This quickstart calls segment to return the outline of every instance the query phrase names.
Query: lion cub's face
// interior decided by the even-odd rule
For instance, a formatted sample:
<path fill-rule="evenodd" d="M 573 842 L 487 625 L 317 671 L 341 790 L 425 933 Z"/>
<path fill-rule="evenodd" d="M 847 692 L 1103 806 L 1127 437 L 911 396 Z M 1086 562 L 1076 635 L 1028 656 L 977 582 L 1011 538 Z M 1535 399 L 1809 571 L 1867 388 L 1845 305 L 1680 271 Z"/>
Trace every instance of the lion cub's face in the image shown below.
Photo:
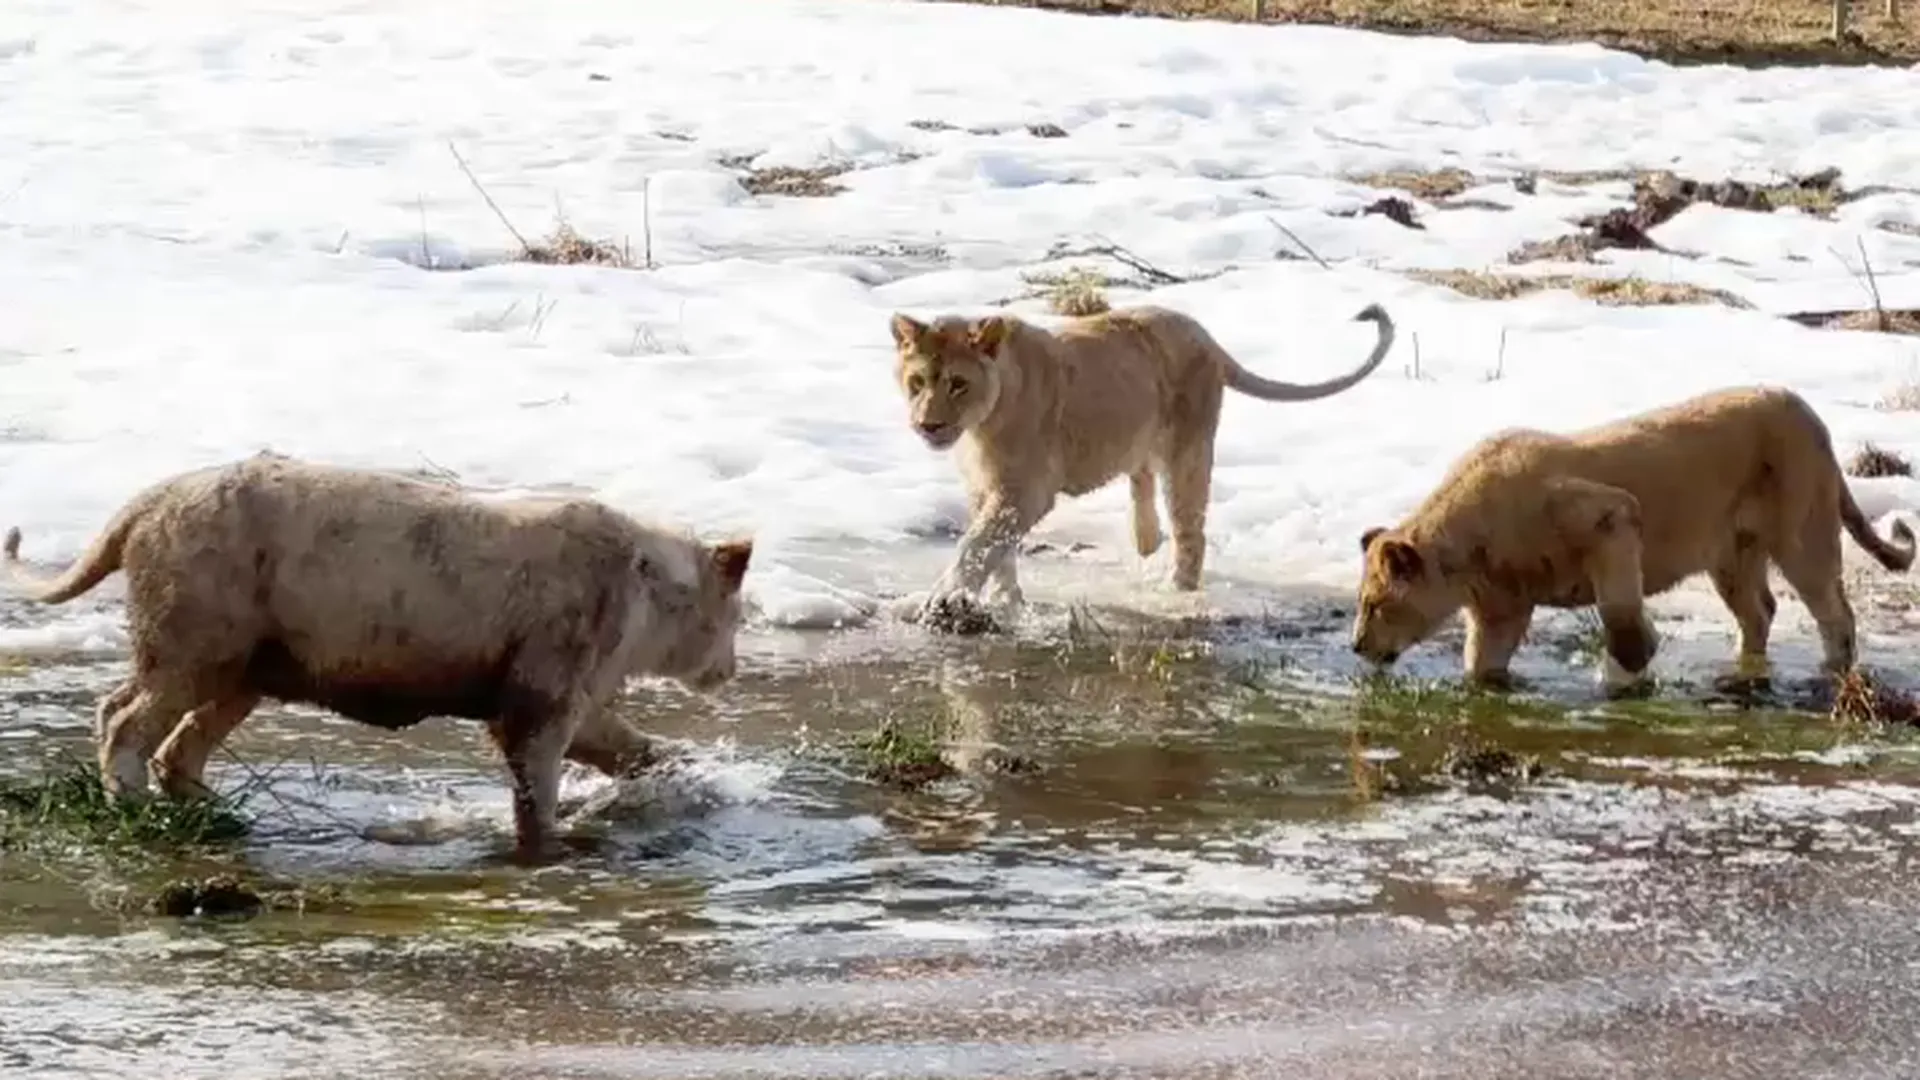
<path fill-rule="evenodd" d="M 999 363 L 1008 325 L 999 316 L 970 320 L 946 316 L 929 325 L 897 313 L 890 324 L 896 345 L 896 379 L 908 403 L 911 424 L 918 435 L 936 451 L 951 447 L 964 433 L 980 424 L 993 410 L 1000 392 Z"/>
<path fill-rule="evenodd" d="M 1365 557 L 1352 636 L 1352 651 L 1374 664 L 1392 665 L 1404 651 L 1430 636 L 1462 603 L 1456 591 L 1440 574 L 1434 560 L 1408 541 L 1376 526 L 1363 533 L 1360 543 Z"/>

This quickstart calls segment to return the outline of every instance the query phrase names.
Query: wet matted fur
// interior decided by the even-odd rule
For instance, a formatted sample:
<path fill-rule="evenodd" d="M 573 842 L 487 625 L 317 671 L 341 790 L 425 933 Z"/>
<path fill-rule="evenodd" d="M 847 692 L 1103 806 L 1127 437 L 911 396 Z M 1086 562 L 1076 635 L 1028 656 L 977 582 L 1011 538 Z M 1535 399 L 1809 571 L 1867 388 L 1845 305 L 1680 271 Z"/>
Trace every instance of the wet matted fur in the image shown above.
<path fill-rule="evenodd" d="M 1135 548 L 1143 558 L 1156 552 L 1163 540 L 1155 500 L 1156 479 L 1165 484 L 1174 548 L 1173 585 L 1184 592 L 1200 587 L 1215 440 L 1225 388 L 1275 403 L 1311 401 L 1344 392 L 1375 370 L 1392 346 L 1395 326 L 1377 303 L 1353 316 L 1378 326 L 1377 344 L 1363 363 L 1344 376 L 1305 386 L 1265 379 L 1240 366 L 1194 317 L 1158 307 L 1142 307 L 1071 319 L 1051 331 L 1010 316 L 942 316 L 928 323 L 897 313 L 890 322 L 896 349 L 895 374 L 916 432 L 936 451 L 957 445 L 969 500 L 969 521 L 952 562 L 935 585 L 920 613 L 925 617 L 957 598 L 976 599 L 990 581 L 1012 605 L 1021 601 L 1016 569 L 1018 542 L 1049 512 L 1060 495 L 1082 496 L 1124 475 L 1130 478 Z"/>
<path fill-rule="evenodd" d="M 198 792 L 207 757 L 263 699 L 315 704 L 362 723 L 399 731 L 434 715 L 484 720 L 511 773 L 517 842 L 522 857 L 537 857 L 553 835 L 560 762 L 569 758 L 613 775 L 641 770 L 656 759 L 650 741 L 608 708 L 629 674 L 664 675 L 704 691 L 733 677 L 741 584 L 752 552 L 750 539 L 710 545 L 581 498 L 478 499 L 449 485 L 263 454 L 170 477 L 136 494 L 57 581 L 33 581 L 18 564 L 18 529 L 5 538 L 6 569 L 39 589 L 34 599 L 52 605 L 80 596 L 117 569 L 126 571 L 133 674 L 101 699 L 95 724 L 103 783 L 119 797 L 147 792 L 149 758 L 160 786 L 175 795 Z"/>
<path fill-rule="evenodd" d="M 1465 668 L 1472 678 L 1502 683 L 1536 607 L 1597 607 L 1605 632 L 1609 676 L 1615 683 L 1639 679 L 1658 647 L 1642 601 L 1704 571 L 1739 624 L 1739 666 L 1763 674 L 1775 603 L 1766 572 L 1774 563 L 1818 622 L 1827 672 L 1843 672 L 1856 661 L 1855 619 L 1843 585 L 1839 534 L 1843 528 L 1886 569 L 1904 572 L 1914 559 L 1915 536 L 1904 522 L 1895 522 L 1891 543 L 1875 534 L 1850 493 L 1823 421 L 1803 399 L 1786 389 L 1762 386 L 1724 389 L 1568 435 L 1516 428 L 1493 434 L 1462 454 L 1423 503 L 1394 528 L 1370 527 L 1360 538 L 1364 561 L 1352 638 L 1352 649 L 1372 662 L 1389 664 L 1464 607 L 1466 622 Z"/>

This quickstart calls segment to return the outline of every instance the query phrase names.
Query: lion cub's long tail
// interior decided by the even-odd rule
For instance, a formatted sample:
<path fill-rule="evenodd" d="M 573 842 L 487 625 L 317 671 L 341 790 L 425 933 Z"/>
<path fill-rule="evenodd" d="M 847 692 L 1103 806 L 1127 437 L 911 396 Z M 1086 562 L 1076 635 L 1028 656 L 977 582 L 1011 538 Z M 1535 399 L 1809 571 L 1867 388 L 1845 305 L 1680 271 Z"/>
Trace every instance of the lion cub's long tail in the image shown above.
<path fill-rule="evenodd" d="M 1395 339 L 1395 327 L 1389 315 L 1378 303 L 1369 305 L 1354 316 L 1354 321 L 1372 321 L 1378 326 L 1378 340 L 1366 362 L 1347 374 L 1324 382 L 1310 384 L 1298 384 L 1268 379 L 1251 372 L 1228 358 L 1226 386 L 1237 391 L 1266 401 L 1283 402 L 1303 402 L 1331 396 L 1347 390 L 1372 373 L 1387 355 Z"/>
<path fill-rule="evenodd" d="M 9 527 L 0 550 L 4 555 L 4 575 L 11 590 L 24 589 L 29 599 L 46 604 L 62 603 L 84 594 L 122 566 L 122 557 L 127 537 L 146 509 L 145 500 L 138 500 L 122 510 L 96 538 L 78 560 L 57 578 L 49 580 L 36 577 L 22 565 L 18 555 L 21 537 L 18 527 Z"/>
<path fill-rule="evenodd" d="M 1840 486 L 1841 517 L 1846 531 L 1887 570 L 1899 572 L 1907 570 L 1916 558 L 1916 536 L 1905 522 L 1896 520 L 1892 526 L 1893 540 L 1890 542 L 1876 534 L 1842 478 Z"/>

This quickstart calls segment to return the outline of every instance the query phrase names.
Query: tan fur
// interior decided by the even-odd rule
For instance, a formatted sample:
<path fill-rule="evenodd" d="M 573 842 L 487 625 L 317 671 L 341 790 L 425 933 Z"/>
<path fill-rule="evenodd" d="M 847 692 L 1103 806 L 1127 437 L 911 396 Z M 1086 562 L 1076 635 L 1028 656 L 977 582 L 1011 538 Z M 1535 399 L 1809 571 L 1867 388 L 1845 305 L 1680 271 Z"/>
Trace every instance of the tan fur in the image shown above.
<path fill-rule="evenodd" d="M 1631 677 L 1641 675 L 1657 648 L 1642 600 L 1706 572 L 1740 626 L 1739 663 L 1764 671 L 1775 602 L 1766 576 L 1769 561 L 1776 565 L 1819 623 L 1826 670 L 1843 673 L 1855 660 L 1855 620 L 1843 587 L 1839 533 L 1843 529 L 1887 569 L 1904 572 L 1914 560 L 1915 536 L 1905 523 L 1895 523 L 1892 544 L 1875 534 L 1850 494 L 1823 422 L 1803 399 L 1782 387 L 1724 389 L 1567 436 L 1517 428 L 1489 436 L 1458 458 L 1432 494 L 1400 524 L 1363 533 L 1364 565 L 1351 645 L 1360 656 L 1385 665 L 1432 633 L 1457 610 L 1466 611 L 1465 667 L 1473 678 L 1501 682 L 1536 607 L 1598 607 L 1610 660 Z"/>
<path fill-rule="evenodd" d="M 1381 307 L 1371 304 L 1354 318 L 1378 324 L 1378 340 L 1367 361 L 1345 375 L 1322 383 L 1299 385 L 1266 380 L 1243 369 L 1195 319 L 1172 310 L 1144 307 L 1073 319 L 1052 332 L 1007 315 L 973 319 L 948 315 L 927 323 L 897 313 L 890 323 L 896 346 L 896 375 L 917 433 L 936 450 L 958 445 L 969 501 L 969 523 L 952 563 L 929 596 L 924 614 L 955 596 L 974 597 L 991 580 L 1010 602 L 1019 602 L 1016 546 L 1063 495 L 1080 496 L 1127 475 L 1132 489 L 1134 545 L 1143 558 L 1158 550 L 1162 537 L 1154 500 L 1156 480 L 1164 482 L 1173 535 L 1176 589 L 1195 590 L 1200 585 L 1215 436 L 1226 387 L 1269 401 L 1308 401 L 1343 392 L 1371 373 L 1389 351 L 1395 334 L 1391 320 Z"/>
<path fill-rule="evenodd" d="M 34 582 L 40 602 L 57 603 L 79 596 L 116 570 L 125 570 L 134 674 L 102 698 L 96 722 L 103 782 L 118 796 L 145 793 L 149 755 L 158 781 L 173 795 L 199 791 L 207 756 L 265 699 L 316 704 L 360 722 L 399 731 L 433 715 L 484 720 L 511 771 L 519 853 L 536 858 L 551 838 L 562 757 L 614 774 L 643 768 L 655 759 L 649 741 L 607 708 L 629 674 L 653 674 L 709 690 L 733 676 L 742 579 L 751 556 L 750 540 L 707 545 L 584 499 L 481 500 L 451 487 L 387 473 L 330 467 L 266 454 L 174 476 L 133 496 L 74 565 L 53 582 Z M 20 579 L 17 529 L 5 543 L 8 572 Z"/>

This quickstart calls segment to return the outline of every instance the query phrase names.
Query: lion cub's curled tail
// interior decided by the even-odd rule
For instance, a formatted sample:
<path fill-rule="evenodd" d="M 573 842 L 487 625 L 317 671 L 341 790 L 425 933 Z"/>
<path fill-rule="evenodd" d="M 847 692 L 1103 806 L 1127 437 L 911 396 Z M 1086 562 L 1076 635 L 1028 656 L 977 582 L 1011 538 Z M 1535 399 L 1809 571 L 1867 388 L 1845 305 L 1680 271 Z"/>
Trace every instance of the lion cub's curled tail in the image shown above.
<path fill-rule="evenodd" d="M 1389 315 L 1381 305 L 1374 303 L 1368 305 L 1353 317 L 1353 321 L 1372 321 L 1379 328 L 1376 345 L 1366 360 L 1347 374 L 1320 383 L 1298 384 L 1269 379 L 1250 372 L 1229 357 L 1226 358 L 1226 385 L 1233 390 L 1267 401 L 1282 402 L 1303 402 L 1331 396 L 1349 389 L 1374 371 L 1388 353 L 1395 339 L 1395 327 Z"/>
<path fill-rule="evenodd" d="M 1854 540 L 1889 571 L 1905 572 L 1915 560 L 1916 536 L 1904 521 L 1896 520 L 1892 526 L 1893 540 L 1889 541 L 1875 533 L 1842 477 L 1840 484 L 1840 508 L 1843 525 Z"/>
<path fill-rule="evenodd" d="M 0 550 L 4 555 L 4 575 L 10 591 L 25 590 L 28 598 L 43 604 L 62 603 L 84 594 L 122 566 L 124 548 L 129 534 L 148 508 L 150 499 L 137 499 L 121 510 L 74 564 L 58 577 L 50 580 L 37 577 L 23 566 L 19 557 L 21 534 L 17 526 L 8 528 Z"/>

